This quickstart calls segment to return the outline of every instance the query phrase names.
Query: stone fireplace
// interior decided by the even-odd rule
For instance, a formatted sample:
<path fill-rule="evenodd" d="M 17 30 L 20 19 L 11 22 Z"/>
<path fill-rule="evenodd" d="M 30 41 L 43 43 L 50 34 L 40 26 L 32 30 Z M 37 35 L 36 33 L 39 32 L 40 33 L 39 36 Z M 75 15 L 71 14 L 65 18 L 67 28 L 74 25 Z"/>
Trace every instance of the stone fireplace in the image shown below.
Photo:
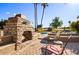
<path fill-rule="evenodd" d="M 17 41 L 20 42 L 18 41 L 23 42 L 29 40 L 33 39 L 32 38 L 32 33 L 34 30 L 29 20 L 27 20 L 27 19 L 24 15 L 18 14 L 14 17 L 12 17 L 8 18 L 8 22 L 7 22 L 5 27 L 4 28 L 4 36 L 8 36 L 8 35 L 13 37 L 13 41 L 15 42 Z"/>

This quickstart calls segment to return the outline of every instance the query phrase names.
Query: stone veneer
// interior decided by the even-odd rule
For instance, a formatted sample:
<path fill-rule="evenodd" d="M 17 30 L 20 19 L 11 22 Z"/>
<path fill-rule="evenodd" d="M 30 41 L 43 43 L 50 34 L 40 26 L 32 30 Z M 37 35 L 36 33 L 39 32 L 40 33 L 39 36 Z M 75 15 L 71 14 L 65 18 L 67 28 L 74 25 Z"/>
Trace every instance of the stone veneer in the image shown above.
<path fill-rule="evenodd" d="M 13 36 L 13 40 L 14 42 L 19 41 L 17 42 L 21 41 L 20 42 L 24 40 L 24 39 L 27 40 L 30 38 L 31 41 L 32 37 L 32 33 L 34 30 L 31 24 L 27 19 L 26 17 L 20 14 L 18 14 L 14 17 L 12 17 L 8 18 L 8 22 L 7 22 L 5 27 L 4 28 L 4 36 L 10 35 Z M 29 36 L 29 38 L 28 38 L 24 36 Z M 24 34 L 25 33 L 27 34 Z"/>

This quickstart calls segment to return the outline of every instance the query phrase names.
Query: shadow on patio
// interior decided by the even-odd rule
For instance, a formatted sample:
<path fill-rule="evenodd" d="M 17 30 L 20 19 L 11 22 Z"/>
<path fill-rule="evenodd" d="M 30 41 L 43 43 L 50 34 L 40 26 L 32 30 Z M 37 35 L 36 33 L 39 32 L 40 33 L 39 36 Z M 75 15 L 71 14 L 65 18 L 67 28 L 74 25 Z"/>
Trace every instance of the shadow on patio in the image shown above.
<path fill-rule="evenodd" d="M 79 53 L 79 43 L 77 42 L 69 42 L 66 47 L 64 51 L 63 55 L 78 55 Z M 46 44 L 54 44 L 53 41 L 54 40 L 48 40 L 48 38 L 46 37 L 42 39 L 41 39 L 40 43 L 45 44 L 44 46 L 46 47 Z M 46 50 L 48 49 L 42 48 L 41 47 L 41 51 L 43 55 L 50 55 L 52 54 L 51 51 Z M 65 43 L 66 42 L 63 42 L 63 46 Z M 47 53 L 48 53 L 49 54 L 47 54 Z"/>

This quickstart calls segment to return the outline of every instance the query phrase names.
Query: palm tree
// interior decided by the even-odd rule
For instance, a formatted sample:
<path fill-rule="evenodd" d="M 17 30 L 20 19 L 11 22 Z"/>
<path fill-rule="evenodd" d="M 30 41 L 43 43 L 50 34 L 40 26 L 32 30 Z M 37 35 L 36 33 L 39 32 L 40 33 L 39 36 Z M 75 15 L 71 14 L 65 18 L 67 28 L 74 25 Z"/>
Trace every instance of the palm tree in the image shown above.
<path fill-rule="evenodd" d="M 42 23 L 44 15 L 45 9 L 48 5 L 47 3 L 42 3 L 43 8 L 41 20 L 41 25 L 42 27 Z"/>
<path fill-rule="evenodd" d="M 34 10 L 35 22 L 35 32 L 37 29 L 37 3 L 34 3 Z"/>
<path fill-rule="evenodd" d="M 68 23 L 71 24 L 71 21 L 69 19 Z"/>
<path fill-rule="evenodd" d="M 69 22 L 69 28 L 71 32 L 71 26 L 70 28 L 71 22 L 69 19 L 68 24 Z"/>

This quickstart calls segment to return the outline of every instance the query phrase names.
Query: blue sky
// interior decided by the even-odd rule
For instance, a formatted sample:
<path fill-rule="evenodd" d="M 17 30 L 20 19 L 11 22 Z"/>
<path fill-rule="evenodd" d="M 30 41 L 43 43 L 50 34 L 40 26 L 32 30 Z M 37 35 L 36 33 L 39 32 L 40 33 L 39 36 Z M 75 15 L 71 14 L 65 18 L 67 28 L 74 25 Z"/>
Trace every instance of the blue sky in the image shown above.
<path fill-rule="evenodd" d="M 48 27 L 49 25 L 52 21 L 52 19 L 54 19 L 56 17 L 60 17 L 60 20 L 63 20 L 63 26 L 68 26 L 68 22 L 69 20 L 74 21 L 78 20 L 76 18 L 79 14 L 79 4 L 74 4 L 76 3 L 72 4 L 74 3 L 69 4 L 59 3 L 51 3 L 50 5 L 50 2 L 48 7 L 46 7 L 45 12 L 44 18 L 43 21 L 43 25 L 44 27 Z M 27 16 L 28 20 L 32 22 L 34 27 L 34 8 L 33 3 L 15 3 L 17 4 L 13 3 L 0 3 L 0 19 L 8 19 L 8 17 L 11 17 L 15 15 L 16 14 L 20 13 L 26 16 Z M 42 8 L 41 4 L 38 4 L 38 24 L 42 23 L 41 22 Z"/>

